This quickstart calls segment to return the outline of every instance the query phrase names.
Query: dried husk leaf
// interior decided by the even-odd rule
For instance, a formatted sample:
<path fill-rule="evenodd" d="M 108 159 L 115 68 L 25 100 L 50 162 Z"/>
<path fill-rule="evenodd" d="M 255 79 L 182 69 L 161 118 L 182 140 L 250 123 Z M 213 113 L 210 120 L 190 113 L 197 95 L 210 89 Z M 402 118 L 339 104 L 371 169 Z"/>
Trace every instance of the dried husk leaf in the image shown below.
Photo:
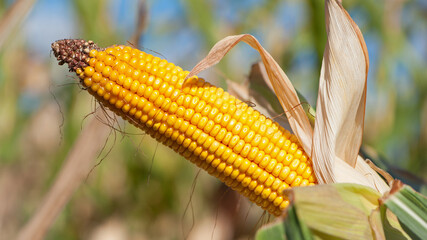
<path fill-rule="evenodd" d="M 83 129 L 79 137 L 75 142 L 53 184 L 49 191 L 45 196 L 38 210 L 31 218 L 25 226 L 21 229 L 17 238 L 21 240 L 31 239 L 35 240 L 44 239 L 49 228 L 64 207 L 70 199 L 72 195 L 87 177 L 93 167 L 94 161 L 97 157 L 98 152 L 104 147 L 104 143 L 108 137 L 111 128 L 103 123 L 108 122 L 106 118 L 107 114 L 100 107 L 94 114 L 94 116 L 88 124 Z"/>
<path fill-rule="evenodd" d="M 301 105 L 296 92 L 291 82 L 275 60 L 272 57 L 260 44 L 253 35 L 245 34 L 240 35 L 229 36 L 216 43 L 205 58 L 196 65 L 188 75 L 187 78 L 197 74 L 202 71 L 216 64 L 238 43 L 242 41 L 246 43 L 258 51 L 265 66 L 267 74 L 268 75 L 275 92 L 285 112 L 293 131 L 306 153 L 310 154 L 312 141 L 313 131 L 310 125 L 310 123 Z"/>
<path fill-rule="evenodd" d="M 388 185 L 390 185 L 394 180 L 394 178 L 389 173 L 382 169 L 376 166 L 370 159 L 366 159 L 366 161 L 365 161 L 369 167 L 376 171 L 379 174 L 386 180 Z"/>
<path fill-rule="evenodd" d="M 320 80 L 315 131 L 315 137 L 309 120 L 294 88 L 286 75 L 270 55 L 253 36 L 248 34 L 229 36 L 218 42 L 204 59 L 198 63 L 188 75 L 187 79 L 219 62 L 238 42 L 244 41 L 260 53 L 269 80 L 285 112 L 292 130 L 297 137 L 306 153 L 312 158 L 315 173 L 319 183 L 349 182 L 365 185 L 377 190 L 382 193 L 389 189 L 387 185 L 358 155 L 362 137 L 364 115 L 366 95 L 366 85 L 368 66 L 368 58 L 365 44 L 360 31 L 348 14 L 336 0 L 326 0 L 326 9 L 328 37 L 328 42 L 325 52 Z"/>
<path fill-rule="evenodd" d="M 382 194 L 390 190 L 389 186 L 381 176 L 360 156 L 358 156 L 356 164 L 355 170 L 364 176 L 368 181 L 371 186 Z M 347 180 L 345 178 L 341 178 L 344 179 L 341 181 L 343 181 Z"/>
<path fill-rule="evenodd" d="M 338 158 L 334 161 L 335 181 L 339 183 L 341 182 L 362 184 L 363 185 L 368 186 L 376 190 L 381 193 L 383 193 L 389 190 L 389 187 L 383 179 L 364 161 L 362 157 L 358 156 L 356 166 L 356 168 L 354 168 L 349 165 L 344 161 Z"/>
<path fill-rule="evenodd" d="M 366 82 L 369 62 L 365 43 L 359 29 L 342 6 L 335 0 L 326 0 L 325 9 L 327 34 L 328 38 L 323 59 L 318 94 L 316 119 L 314 131 L 312 159 L 319 183 L 332 183 L 337 182 L 336 174 L 343 164 L 334 164 L 342 158 L 350 167 L 355 167 L 362 139 L 366 94 Z M 352 178 L 351 174 L 347 176 Z"/>

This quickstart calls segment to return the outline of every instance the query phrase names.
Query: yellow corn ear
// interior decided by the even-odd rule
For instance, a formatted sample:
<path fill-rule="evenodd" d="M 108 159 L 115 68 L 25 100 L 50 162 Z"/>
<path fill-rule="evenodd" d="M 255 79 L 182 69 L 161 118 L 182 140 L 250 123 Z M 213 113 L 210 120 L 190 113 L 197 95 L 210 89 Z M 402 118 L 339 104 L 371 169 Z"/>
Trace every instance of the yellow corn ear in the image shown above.
<path fill-rule="evenodd" d="M 188 72 L 164 60 L 128 46 L 114 46 L 104 49 L 99 48 L 91 42 L 87 43 L 82 40 L 61 40 L 69 43 L 57 42 L 52 45 L 55 55 L 61 61 L 68 63 L 71 71 L 75 71 L 88 91 L 101 103 L 160 142 L 169 147 L 246 197 L 272 214 L 279 216 L 289 203 L 282 193 L 287 187 L 312 185 L 316 183 L 311 163 L 299 144 L 296 137 L 273 121 L 221 89 L 214 86 L 197 77 L 184 80 Z M 65 58 L 61 51 L 67 53 Z"/>

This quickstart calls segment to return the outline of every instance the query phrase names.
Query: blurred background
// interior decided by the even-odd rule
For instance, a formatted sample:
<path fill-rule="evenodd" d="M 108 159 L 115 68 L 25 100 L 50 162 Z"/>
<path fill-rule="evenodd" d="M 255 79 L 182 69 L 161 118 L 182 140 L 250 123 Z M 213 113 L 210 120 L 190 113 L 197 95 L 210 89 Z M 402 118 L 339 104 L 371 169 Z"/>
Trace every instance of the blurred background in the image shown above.
<path fill-rule="evenodd" d="M 225 36 L 246 33 L 254 35 L 279 63 L 297 88 L 314 107 L 317 96 L 318 79 L 325 41 L 324 16 L 324 1 L 318 0 L 245 1 L 207 0 L 146 0 L 61 0 L 0 0 L 0 239 L 10 239 L 29 221 L 53 183 L 63 163 L 95 108 L 93 99 L 79 87 L 75 75 L 68 72 L 66 67 L 58 65 L 50 50 L 51 43 L 59 39 L 68 38 L 90 39 L 102 46 L 117 44 L 130 44 L 166 59 L 188 70 L 204 57 L 212 46 Z M 129 133 L 111 132 L 105 146 L 93 165 L 99 162 L 67 204 L 48 232 L 46 239 L 242 239 L 252 238 L 257 228 L 270 219 L 266 214 L 175 153 L 142 134 L 131 125 L 120 122 L 119 128 Z M 397 176 L 403 176 L 417 189 L 427 177 L 427 0 L 345 0 L 344 5 L 364 34 L 369 52 L 370 64 L 363 152 Z M 211 82 L 227 89 L 225 79 L 241 82 L 248 76 L 251 65 L 260 60 L 256 51 L 242 44 L 235 47 L 219 65 L 201 74 Z"/>

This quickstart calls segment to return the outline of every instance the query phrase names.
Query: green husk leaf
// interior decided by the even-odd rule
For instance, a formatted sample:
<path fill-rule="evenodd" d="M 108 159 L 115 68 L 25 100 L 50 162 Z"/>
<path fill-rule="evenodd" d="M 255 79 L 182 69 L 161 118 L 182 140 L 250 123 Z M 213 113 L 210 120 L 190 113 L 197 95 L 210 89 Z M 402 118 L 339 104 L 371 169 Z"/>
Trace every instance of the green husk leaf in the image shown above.
<path fill-rule="evenodd" d="M 363 211 L 366 215 L 370 215 L 373 209 L 378 208 L 379 204 L 378 200 L 381 196 L 379 193 L 371 188 L 363 186 L 356 184 L 346 184 L 344 186 L 338 183 L 336 187 L 340 196 L 345 202 L 349 203 L 354 206 Z"/>
<path fill-rule="evenodd" d="M 284 220 L 285 227 L 285 231 L 287 239 L 300 240 L 310 240 L 314 239 L 314 238 L 311 232 L 306 224 L 298 218 L 297 212 L 293 206 L 290 206 L 288 210 L 288 215 L 285 221 Z"/>
<path fill-rule="evenodd" d="M 427 185 L 423 185 L 422 187 L 421 185 L 420 192 L 421 194 L 426 195 L 427 195 Z"/>
<path fill-rule="evenodd" d="M 381 206 L 380 209 L 381 216 L 383 229 L 384 229 L 384 232 L 386 239 L 395 240 L 404 240 L 411 239 L 407 233 L 403 230 L 396 216 L 388 209 L 384 206 Z"/>
<path fill-rule="evenodd" d="M 413 190 L 412 188 L 407 185 L 403 185 L 400 181 L 395 181 L 389 194 L 383 197 L 382 200 L 383 204 L 394 213 L 397 217 L 404 230 L 414 239 L 424 239 L 427 235 L 427 198 Z"/>
<path fill-rule="evenodd" d="M 281 221 L 277 221 L 275 222 L 264 226 L 258 230 L 255 236 L 255 240 L 286 240 L 284 227 L 284 223 Z"/>
<path fill-rule="evenodd" d="M 350 184 L 345 183 L 341 184 L 319 185 L 311 187 L 298 187 L 284 191 L 293 202 L 300 221 L 307 225 L 312 232 L 316 239 L 375 239 L 374 234 L 371 228 L 369 217 L 372 211 L 380 206 L 377 200 L 381 197 L 378 192 L 374 191 L 368 187 L 356 184 Z"/>
<path fill-rule="evenodd" d="M 381 195 L 376 191 L 368 187 L 357 184 L 342 183 L 338 184 L 319 185 L 307 187 L 297 187 L 290 189 L 284 190 L 285 195 L 291 200 L 291 204 L 288 210 L 286 219 L 274 223 L 265 227 L 257 232 L 256 239 L 350 239 L 381 239 L 404 240 L 413 238 L 420 239 L 417 235 L 407 234 L 403 229 L 397 218 L 385 205 L 381 205 Z M 424 201 L 424 199 L 417 194 L 416 199 Z M 416 204 L 425 208 L 427 205 L 423 202 L 422 204 Z"/>
<path fill-rule="evenodd" d="M 380 208 L 378 208 L 373 210 L 368 218 L 371 226 L 372 232 L 376 240 L 377 239 L 386 239 L 385 237 L 383 223 L 382 224 L 381 213 Z"/>

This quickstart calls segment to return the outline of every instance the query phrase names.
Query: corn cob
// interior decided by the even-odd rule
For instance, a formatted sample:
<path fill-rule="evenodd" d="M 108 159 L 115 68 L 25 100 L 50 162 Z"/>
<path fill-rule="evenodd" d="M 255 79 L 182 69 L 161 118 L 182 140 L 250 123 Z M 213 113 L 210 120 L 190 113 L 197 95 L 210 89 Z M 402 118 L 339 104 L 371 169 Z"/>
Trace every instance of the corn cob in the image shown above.
<path fill-rule="evenodd" d="M 91 41 L 65 39 L 52 43 L 52 49 L 60 65 L 67 63 L 70 70 L 78 75 L 81 83 L 97 100 L 120 116 L 147 133 L 160 142 L 169 147 L 246 197 L 272 214 L 279 216 L 289 203 L 282 193 L 285 188 L 312 185 L 316 183 L 310 160 L 303 151 L 295 136 L 245 103 L 224 91 L 195 76 L 183 81 L 189 72 L 166 61 L 128 46 L 114 46 L 102 49 Z"/>

